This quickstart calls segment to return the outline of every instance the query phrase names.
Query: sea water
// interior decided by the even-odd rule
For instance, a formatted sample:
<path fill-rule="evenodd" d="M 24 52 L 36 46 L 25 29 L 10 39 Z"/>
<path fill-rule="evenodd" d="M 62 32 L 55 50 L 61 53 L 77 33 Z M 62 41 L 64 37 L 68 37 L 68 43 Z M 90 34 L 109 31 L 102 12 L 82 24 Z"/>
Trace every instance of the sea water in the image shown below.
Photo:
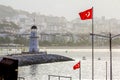
<path fill-rule="evenodd" d="M 81 61 L 81 79 L 84 80 L 91 80 L 92 78 L 92 50 L 90 49 L 47 49 L 45 50 L 49 53 L 47 54 L 57 54 L 69 57 L 75 59 L 75 61 L 61 62 L 52 63 L 42 64 L 38 64 L 27 66 L 19 67 L 18 72 L 18 76 L 20 77 L 24 77 L 25 79 L 26 80 L 48 80 L 48 75 L 54 75 L 65 76 L 72 77 L 72 80 L 79 80 L 79 69 L 75 70 L 73 70 L 73 66 L 80 61 Z M 94 76 L 95 80 L 106 80 L 106 61 L 107 63 L 107 76 L 108 80 L 109 80 L 110 76 L 110 56 L 109 49 L 95 49 L 94 56 Z M 119 80 L 120 78 L 120 49 L 114 49 L 112 50 L 113 58 L 112 56 L 113 64 L 112 68 L 113 74 L 113 80 Z M 51 77 L 50 80 L 59 80 L 59 78 L 57 77 Z M 60 78 L 60 80 L 69 80 L 71 79 L 65 78 Z"/>

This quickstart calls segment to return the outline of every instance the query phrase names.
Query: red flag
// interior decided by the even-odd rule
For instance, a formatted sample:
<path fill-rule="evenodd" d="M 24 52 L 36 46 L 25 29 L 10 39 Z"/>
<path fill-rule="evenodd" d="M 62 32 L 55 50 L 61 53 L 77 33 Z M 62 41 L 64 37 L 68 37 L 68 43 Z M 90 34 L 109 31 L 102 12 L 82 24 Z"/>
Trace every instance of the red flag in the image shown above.
<path fill-rule="evenodd" d="M 75 70 L 79 68 L 80 68 L 80 62 L 79 62 L 73 66 L 74 71 Z"/>
<path fill-rule="evenodd" d="M 93 15 L 92 11 L 92 7 L 91 9 L 89 9 L 79 13 L 79 15 L 81 19 L 81 20 L 92 19 L 92 13 Z"/>

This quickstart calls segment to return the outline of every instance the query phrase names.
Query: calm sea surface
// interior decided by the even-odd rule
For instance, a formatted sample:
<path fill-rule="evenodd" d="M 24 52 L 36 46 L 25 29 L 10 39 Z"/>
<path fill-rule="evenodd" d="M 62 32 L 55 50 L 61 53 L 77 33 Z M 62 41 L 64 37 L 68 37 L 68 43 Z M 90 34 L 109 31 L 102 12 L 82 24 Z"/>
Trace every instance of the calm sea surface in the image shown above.
<path fill-rule="evenodd" d="M 77 63 L 80 59 L 81 63 L 81 74 L 82 80 L 91 80 L 92 66 L 91 53 L 91 49 L 45 49 L 48 53 L 49 54 L 57 54 L 73 58 L 76 61 L 61 62 L 51 63 L 43 64 L 39 64 L 27 66 L 19 67 L 19 77 L 24 77 L 25 79 L 26 80 L 48 80 L 48 75 L 53 75 L 68 76 L 72 77 L 72 80 L 78 80 L 79 76 L 79 70 L 73 70 L 73 65 Z M 95 79 L 98 80 L 105 80 L 106 78 L 106 61 L 107 63 L 107 74 L 108 80 L 109 80 L 109 73 L 110 75 L 109 66 L 109 50 L 107 49 L 95 49 L 95 59 L 94 57 L 95 63 L 94 65 L 95 69 Z M 114 49 L 113 52 L 113 80 L 120 80 L 120 49 Z M 8 53 L 8 50 L 0 50 L 1 56 L 9 53 L 10 55 L 13 52 L 20 52 L 20 50 L 14 50 L 13 49 L 10 54 L 10 51 Z M 55 77 L 51 77 L 51 80 L 57 80 L 59 79 Z M 62 78 L 60 79 L 63 80 L 68 80 L 70 79 Z M 86 60 L 83 60 L 83 56 L 84 58 Z M 4 51 L 4 54 L 3 53 Z"/>

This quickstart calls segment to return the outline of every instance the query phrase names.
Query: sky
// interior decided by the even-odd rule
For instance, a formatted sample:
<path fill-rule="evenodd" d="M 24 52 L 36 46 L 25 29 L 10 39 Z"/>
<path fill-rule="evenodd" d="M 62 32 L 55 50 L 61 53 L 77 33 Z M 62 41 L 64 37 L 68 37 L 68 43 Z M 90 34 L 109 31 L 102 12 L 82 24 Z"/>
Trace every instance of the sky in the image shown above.
<path fill-rule="evenodd" d="M 115 18 L 120 19 L 120 3 L 119 5 L 120 1 L 120 0 L 0 0 L 0 4 L 3 5 L 10 6 L 15 9 L 24 10 L 30 12 L 30 13 L 35 12 L 46 15 L 51 15 L 61 17 L 65 17 L 69 20 L 72 20 L 76 18 L 80 18 L 79 17 L 78 13 L 82 11 L 86 10 L 92 7 L 94 7 L 94 14 L 92 14 L 96 17 L 106 16 L 104 17 L 108 18 Z"/>

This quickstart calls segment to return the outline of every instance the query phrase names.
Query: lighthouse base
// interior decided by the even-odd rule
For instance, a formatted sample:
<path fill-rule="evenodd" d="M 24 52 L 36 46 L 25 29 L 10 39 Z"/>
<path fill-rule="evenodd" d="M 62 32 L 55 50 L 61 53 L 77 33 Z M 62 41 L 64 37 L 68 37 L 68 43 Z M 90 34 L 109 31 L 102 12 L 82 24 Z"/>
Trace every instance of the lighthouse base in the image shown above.
<path fill-rule="evenodd" d="M 22 52 L 22 54 L 47 54 L 47 52 L 45 51 L 43 52 Z"/>

